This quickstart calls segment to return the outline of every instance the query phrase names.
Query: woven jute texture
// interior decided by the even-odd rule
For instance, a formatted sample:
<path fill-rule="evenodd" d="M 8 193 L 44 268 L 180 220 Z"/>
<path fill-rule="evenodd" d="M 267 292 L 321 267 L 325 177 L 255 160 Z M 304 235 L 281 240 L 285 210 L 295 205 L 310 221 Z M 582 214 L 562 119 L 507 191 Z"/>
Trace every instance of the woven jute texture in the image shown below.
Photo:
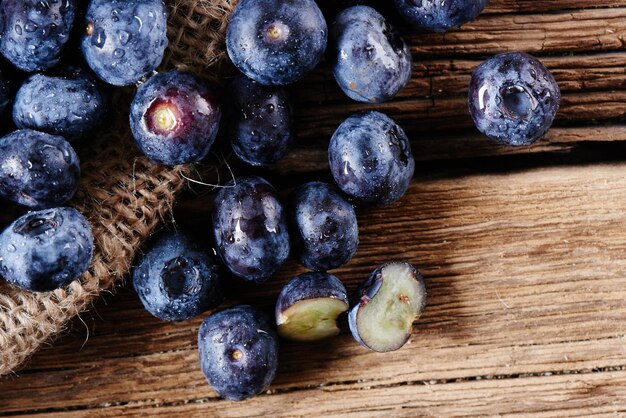
<path fill-rule="evenodd" d="M 88 272 L 65 288 L 40 295 L 14 289 L 0 280 L 0 376 L 14 371 L 42 345 L 64 329 L 70 319 L 89 308 L 102 291 L 111 289 L 128 274 L 133 259 L 139 246 L 163 220 L 171 216 L 171 209 L 176 196 L 186 185 L 185 177 L 189 167 L 166 167 L 153 165 L 138 153 L 129 134 L 126 111 L 132 92 L 117 94 L 113 104 L 116 115 L 100 137 L 91 139 L 92 144 L 80 150 L 82 177 L 80 191 L 71 203 L 89 219 L 95 238 L 95 252 L 92 264 Z M 223 39 L 227 21 L 236 0 L 175 0 L 169 2 L 170 17 L 168 33 L 169 45 L 162 68 L 193 71 L 214 80 L 218 79 L 225 57 Z"/>

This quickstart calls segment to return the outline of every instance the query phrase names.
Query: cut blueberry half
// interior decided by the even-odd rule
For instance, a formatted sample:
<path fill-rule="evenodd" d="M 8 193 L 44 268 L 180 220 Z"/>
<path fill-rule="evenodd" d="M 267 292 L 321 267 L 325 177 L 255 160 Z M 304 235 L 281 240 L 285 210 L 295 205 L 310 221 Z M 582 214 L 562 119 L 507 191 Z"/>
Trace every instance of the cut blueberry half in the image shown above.
<path fill-rule="evenodd" d="M 404 262 L 391 262 L 383 265 L 375 270 L 369 278 L 359 286 L 357 299 L 351 309 L 349 315 L 349 326 L 354 337 L 362 346 L 377 352 L 387 352 L 399 349 L 407 342 L 410 336 L 413 322 L 420 316 L 425 306 L 426 298 L 426 290 L 423 278 L 420 274 L 411 264 Z"/>
<path fill-rule="evenodd" d="M 310 341 L 322 339 L 339 334 L 340 330 L 337 324 L 337 319 L 340 314 L 348 310 L 349 305 L 345 287 L 339 279 L 332 275 L 320 272 L 301 274 L 289 282 L 282 290 L 276 305 L 276 319 L 278 334 L 283 338 L 301 341 Z"/>

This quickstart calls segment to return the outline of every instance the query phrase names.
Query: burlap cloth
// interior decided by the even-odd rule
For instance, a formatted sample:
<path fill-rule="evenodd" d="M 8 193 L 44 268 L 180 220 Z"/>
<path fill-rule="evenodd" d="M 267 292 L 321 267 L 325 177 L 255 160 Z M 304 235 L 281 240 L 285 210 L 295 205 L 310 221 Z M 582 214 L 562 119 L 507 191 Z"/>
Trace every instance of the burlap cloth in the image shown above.
<path fill-rule="evenodd" d="M 89 307 L 101 292 L 113 289 L 115 283 L 121 281 L 128 273 L 137 249 L 161 221 L 169 216 L 176 196 L 186 185 L 185 174 L 191 168 L 182 166 L 171 168 L 153 165 L 139 154 L 129 135 L 126 110 L 131 92 L 122 92 L 115 100 L 116 115 L 104 134 L 92 140 L 94 144 L 80 150 L 83 176 L 79 193 L 71 204 L 88 217 L 94 232 L 96 249 L 91 267 L 84 276 L 67 287 L 50 293 L 35 294 L 12 288 L 0 280 L 0 376 L 14 371 L 21 365 L 44 343 L 63 330 L 69 320 Z M 175 68 L 193 71 L 213 79 L 217 78 L 225 61 L 223 39 L 228 18 L 236 0 L 170 0 L 168 5 L 170 12 L 168 36 L 170 42 L 162 68 Z"/>

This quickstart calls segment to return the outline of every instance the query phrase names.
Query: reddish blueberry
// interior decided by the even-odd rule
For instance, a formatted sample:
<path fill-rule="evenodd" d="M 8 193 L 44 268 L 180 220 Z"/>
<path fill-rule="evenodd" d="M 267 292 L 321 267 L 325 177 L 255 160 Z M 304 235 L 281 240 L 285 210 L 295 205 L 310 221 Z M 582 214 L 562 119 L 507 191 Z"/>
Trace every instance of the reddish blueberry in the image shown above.
<path fill-rule="evenodd" d="M 134 139 L 141 151 L 153 162 L 168 165 L 174 165 L 198 162 L 207 155 L 216 137 L 221 117 L 221 110 L 212 91 L 196 76 L 189 73 L 174 71 L 155 75 L 139 87 L 131 106 L 130 117 L 130 125 Z"/>

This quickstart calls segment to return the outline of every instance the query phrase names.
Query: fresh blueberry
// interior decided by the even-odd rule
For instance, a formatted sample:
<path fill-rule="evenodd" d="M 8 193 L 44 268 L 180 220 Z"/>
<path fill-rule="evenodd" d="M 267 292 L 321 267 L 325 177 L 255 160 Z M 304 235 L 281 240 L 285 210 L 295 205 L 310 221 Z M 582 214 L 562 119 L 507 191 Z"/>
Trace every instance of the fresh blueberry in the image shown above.
<path fill-rule="evenodd" d="M 130 109 L 130 124 L 133 136 L 139 148 L 152 162 L 170 165 L 191 163 L 200 161 L 207 155 L 216 137 L 221 117 L 221 110 L 211 90 L 197 77 L 189 73 L 174 71 L 156 74 L 138 88 Z"/>
<path fill-rule="evenodd" d="M 84 71 L 76 67 L 71 67 L 49 74 L 34 74 L 23 83 L 16 96 L 13 108 L 13 120 L 18 128 L 27 128 L 62 136 L 72 142 L 76 142 L 95 130 L 100 124 L 104 115 L 106 106 L 105 99 L 98 87 L 94 78 Z"/>
<path fill-rule="evenodd" d="M 436 32 L 444 32 L 451 28 L 459 26 L 474 20 L 483 10 L 490 0 L 394 0 L 396 8 L 401 15 L 410 23 L 418 28 Z"/>
<path fill-rule="evenodd" d="M 379 205 L 387 205 L 401 198 L 407 190 L 413 175 L 415 165 L 409 141 L 402 128 L 386 115 L 375 111 L 368 111 L 351 116 L 342 123 L 332 136 L 329 146 L 329 161 L 332 175 L 343 192 L 363 203 Z"/>
<path fill-rule="evenodd" d="M 426 290 L 423 278 L 420 274 L 411 264 L 404 262 L 392 262 L 379 267 L 373 272 L 369 278 L 360 285 L 357 291 L 357 296 L 349 313 L 349 325 L 354 338 L 363 346 L 377 352 L 387 352 L 399 349 L 407 342 L 410 337 L 413 322 L 419 317 L 424 309 L 426 301 Z"/>
<path fill-rule="evenodd" d="M 9 104 L 11 100 L 11 91 L 9 83 L 2 72 L 0 70 L 0 117 L 2 117 Z"/>
<path fill-rule="evenodd" d="M 199 329 L 198 344 L 200 367 L 211 387 L 222 397 L 229 400 L 238 401 L 248 399 L 266 390 L 274 379 L 278 362 L 278 338 L 267 317 L 255 308 L 245 305 L 240 305 L 213 314 L 206 318 Z"/>
<path fill-rule="evenodd" d="M 337 16 L 330 28 L 330 59 L 335 77 L 340 87 L 351 99 L 362 102 L 380 103 L 392 99 L 410 80 L 412 69 L 412 57 L 407 45 L 393 26 L 376 10 L 367 6 L 355 6 L 346 9 Z"/>
<path fill-rule="evenodd" d="M 90 0 L 86 16 L 86 31 L 82 41 L 82 51 L 87 62 L 94 72 L 104 81 L 112 85 L 121 86 L 134 84 L 160 65 L 168 42 L 166 34 L 167 22 L 167 10 L 162 0 Z"/>
<path fill-rule="evenodd" d="M 230 90 L 231 98 L 228 111 L 229 127 L 228 135 L 234 151 L 240 159 L 251 165 L 258 166 L 266 166 L 275 163 L 286 155 L 295 138 L 292 126 L 292 118 L 293 112 L 290 97 L 284 88 L 276 86 L 264 86 L 244 76 L 239 76 L 233 80 Z"/>
<path fill-rule="evenodd" d="M 18 219 L 0 234 L 0 275 L 10 284 L 27 290 L 39 292 L 50 291 L 64 286 L 77 278 L 87 270 L 92 259 L 93 247 L 93 236 L 89 224 L 79 212 L 72 208 L 57 208 L 34 212 L 29 212 Z"/>
<path fill-rule="evenodd" d="M 166 230 L 155 237 L 146 250 L 138 259 L 132 274 L 134 287 L 146 310 L 159 319 L 170 321 L 180 321 L 192 318 L 207 310 L 214 308 L 223 301 L 223 293 L 219 267 L 211 249 L 189 234 L 181 231 L 175 232 Z"/>
<path fill-rule="evenodd" d="M 339 279 L 330 274 L 318 272 L 310 272 L 298 276 L 284 286 L 278 298 L 275 310 L 276 321 L 279 335 L 284 338 L 302 341 L 312 341 L 338 335 L 340 330 L 337 324 L 337 319 L 340 314 L 348 310 L 349 303 L 345 287 Z"/>
<path fill-rule="evenodd" d="M 247 177 L 231 181 L 219 191 L 215 199 L 213 214 L 213 228 L 218 251 L 225 264 L 233 273 L 247 281 L 262 282 L 274 274 L 288 257 L 290 250 L 290 243 L 286 223 L 286 216 L 275 190 L 267 181 L 259 177 Z"/>
<path fill-rule="evenodd" d="M 41 71 L 55 66 L 60 60 L 63 47 L 68 40 L 75 18 L 78 0 L 3 0 L 0 4 L 0 52 L 7 60 L 20 69 L 27 72 Z"/>
<path fill-rule="evenodd" d="M 526 146 L 532 144 L 546 133 L 552 124 L 559 108 L 561 94 L 557 82 L 547 68 L 537 59 L 527 54 L 519 52 L 512 52 L 494 56 L 477 67 L 472 76 L 469 91 L 469 109 L 474 122 L 479 131 L 498 143 L 513 146 Z"/>
<path fill-rule="evenodd" d="M 63 137 L 26 129 L 19 130 L 0 138 L 0 195 L 25 206 L 32 208 L 47 208 L 61 205 L 73 197 L 78 187 L 80 175 L 79 159 L 71 145 Z"/>
<path fill-rule="evenodd" d="M 226 35 L 226 45 L 228 54 L 234 65 L 247 76 L 262 84 L 271 85 L 284 85 L 296 82 L 317 65 L 325 50 L 327 42 L 327 27 L 324 17 L 314 0 L 240 0 L 237 5 L 230 19 Z"/>
<path fill-rule="evenodd" d="M 336 268 L 348 262 L 355 254 L 359 243 L 357 219 L 354 207 L 333 187 L 326 183 L 318 182 L 311 182 L 301 186 L 295 190 L 291 199 L 291 218 L 292 226 L 291 230 L 294 244 L 294 252 L 299 262 L 311 270 L 322 271 Z"/>

